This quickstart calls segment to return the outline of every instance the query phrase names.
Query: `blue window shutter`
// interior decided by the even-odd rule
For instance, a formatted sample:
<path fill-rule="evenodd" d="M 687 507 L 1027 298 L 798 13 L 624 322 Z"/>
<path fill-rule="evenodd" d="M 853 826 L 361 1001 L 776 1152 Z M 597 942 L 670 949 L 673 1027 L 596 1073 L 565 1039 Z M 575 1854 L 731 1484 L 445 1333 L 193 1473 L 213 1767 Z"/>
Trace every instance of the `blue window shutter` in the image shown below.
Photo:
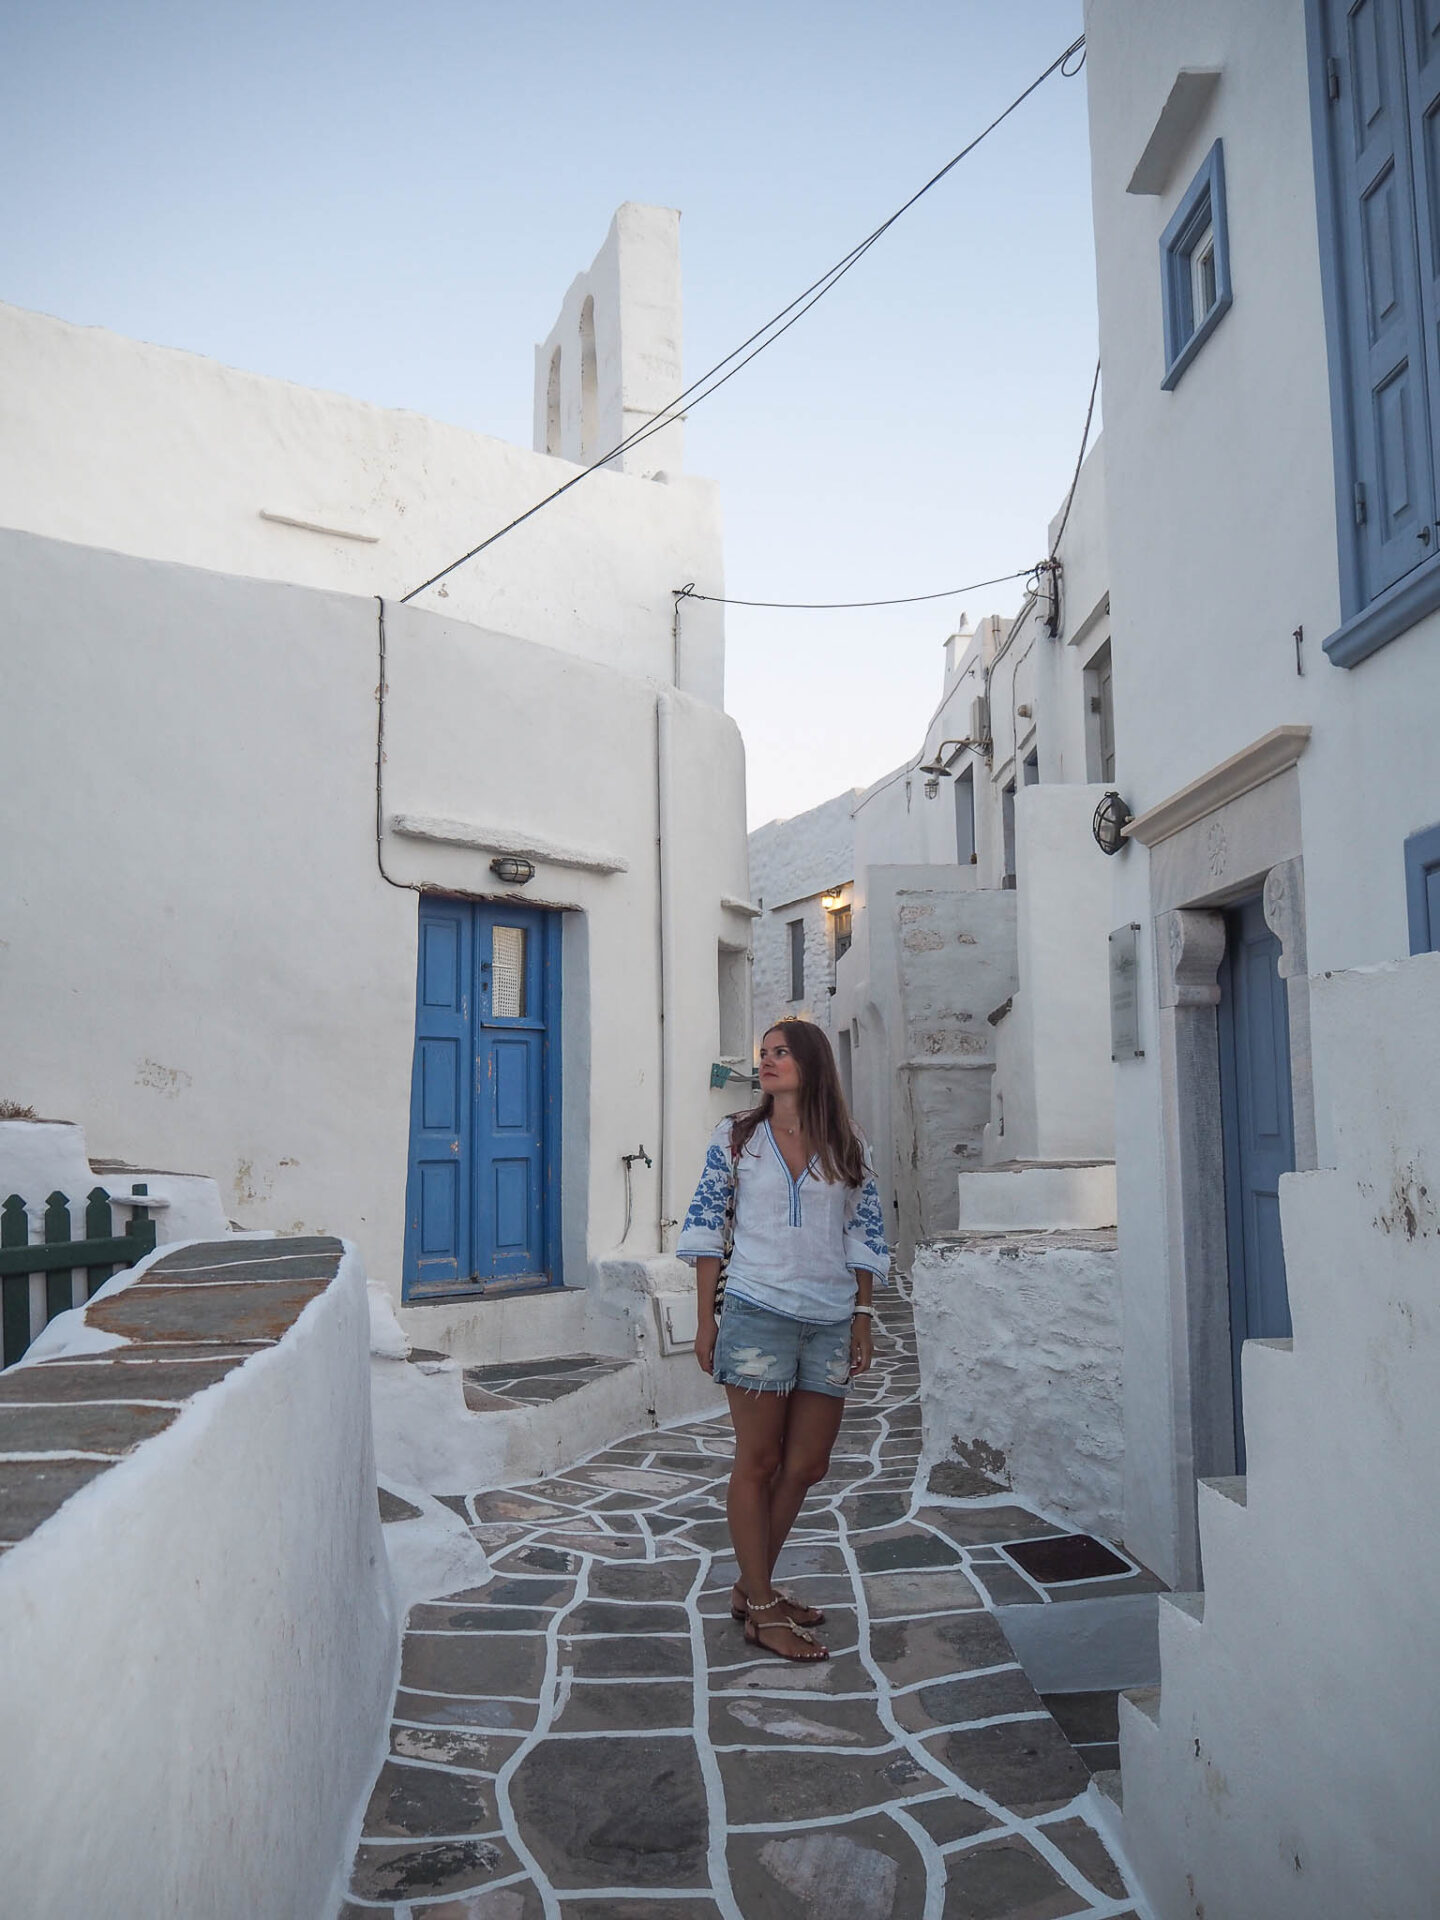
<path fill-rule="evenodd" d="M 1404 846 L 1410 952 L 1414 954 L 1440 949 L 1440 824 L 1408 837 Z"/>
<path fill-rule="evenodd" d="M 1402 15 L 1407 31 L 1405 50 L 1413 174 L 1415 179 L 1419 271 L 1422 289 L 1431 444 L 1440 492 L 1440 403 L 1440 4 L 1435 0 L 1402 0 Z"/>
<path fill-rule="evenodd" d="M 1422 285 L 1410 88 L 1419 82 L 1418 64 L 1408 84 L 1403 34 L 1416 19 L 1415 0 L 1326 0 L 1325 10 L 1335 95 L 1330 104 L 1336 170 L 1338 243 L 1344 292 L 1347 403 L 1354 464 L 1348 488 L 1354 525 L 1360 605 L 1364 605 L 1435 553 L 1435 492 L 1425 310 L 1431 304 Z"/>

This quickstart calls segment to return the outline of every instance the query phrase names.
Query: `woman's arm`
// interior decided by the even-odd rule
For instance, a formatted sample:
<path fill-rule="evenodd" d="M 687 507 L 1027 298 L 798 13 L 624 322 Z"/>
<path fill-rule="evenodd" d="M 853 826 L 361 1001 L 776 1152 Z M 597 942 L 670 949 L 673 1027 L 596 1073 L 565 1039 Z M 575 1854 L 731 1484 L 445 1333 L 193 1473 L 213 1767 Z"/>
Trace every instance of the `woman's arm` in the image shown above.
<path fill-rule="evenodd" d="M 714 1354 L 718 1331 L 718 1323 L 715 1308 L 715 1298 L 720 1266 L 719 1257 L 703 1256 L 695 1260 L 697 1295 L 697 1333 L 694 1346 L 697 1361 L 706 1373 L 713 1372 Z"/>
<path fill-rule="evenodd" d="M 850 1371 L 852 1376 L 867 1371 L 873 1363 L 873 1320 L 870 1314 L 859 1310 L 871 1306 L 874 1275 L 870 1271 L 858 1268 L 855 1272 L 857 1288 L 856 1310 L 851 1325 L 851 1352 Z"/>

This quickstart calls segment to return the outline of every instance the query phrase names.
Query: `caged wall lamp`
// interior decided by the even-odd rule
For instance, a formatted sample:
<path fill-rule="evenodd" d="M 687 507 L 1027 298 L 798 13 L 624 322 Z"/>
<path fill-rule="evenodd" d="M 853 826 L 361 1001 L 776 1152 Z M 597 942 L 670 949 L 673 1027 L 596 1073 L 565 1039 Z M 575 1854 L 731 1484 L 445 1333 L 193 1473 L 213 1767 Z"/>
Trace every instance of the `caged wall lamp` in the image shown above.
<path fill-rule="evenodd" d="M 490 861 L 491 870 L 499 880 L 508 885 L 525 885 L 535 876 L 535 867 L 529 860 L 511 855 L 500 855 Z"/>
<path fill-rule="evenodd" d="M 952 762 L 959 754 L 975 744 L 974 738 L 942 740 L 931 761 L 920 766 L 917 770 L 925 776 L 924 792 L 927 799 L 933 799 L 938 795 L 940 778 L 952 776 Z M 948 763 L 945 757 L 947 749 L 954 749 Z"/>
<path fill-rule="evenodd" d="M 1117 791 L 1109 790 L 1103 797 L 1097 807 L 1092 822 L 1093 835 L 1102 852 L 1108 855 L 1116 855 L 1126 844 L 1124 830 L 1133 818 L 1132 813 Z"/>

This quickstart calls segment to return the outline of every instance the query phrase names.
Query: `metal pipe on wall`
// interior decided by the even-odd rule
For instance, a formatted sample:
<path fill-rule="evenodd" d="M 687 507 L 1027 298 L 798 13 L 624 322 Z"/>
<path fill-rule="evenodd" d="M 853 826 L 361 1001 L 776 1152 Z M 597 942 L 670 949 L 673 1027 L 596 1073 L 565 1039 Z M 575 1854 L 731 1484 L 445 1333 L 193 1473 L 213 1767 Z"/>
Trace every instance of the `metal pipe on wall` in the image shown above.
<path fill-rule="evenodd" d="M 670 1169 L 670 1120 L 673 1098 L 673 1038 L 669 999 L 674 972 L 673 892 L 669 827 L 672 808 L 672 730 L 673 704 L 670 696 L 662 691 L 656 698 L 656 826 L 659 1035 L 659 1141 L 656 1159 L 657 1219 L 657 1252 L 666 1251 L 666 1231 L 677 1223 L 669 1215 Z"/>

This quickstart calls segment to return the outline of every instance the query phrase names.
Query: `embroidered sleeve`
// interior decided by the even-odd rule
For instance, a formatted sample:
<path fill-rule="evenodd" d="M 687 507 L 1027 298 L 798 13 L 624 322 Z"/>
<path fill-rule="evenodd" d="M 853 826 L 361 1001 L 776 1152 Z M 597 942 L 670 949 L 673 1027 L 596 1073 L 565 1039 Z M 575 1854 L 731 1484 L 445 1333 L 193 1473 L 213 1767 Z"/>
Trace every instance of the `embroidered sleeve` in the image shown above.
<path fill-rule="evenodd" d="M 867 1169 L 865 1180 L 860 1187 L 853 1190 L 847 1204 L 844 1229 L 845 1260 L 850 1270 L 864 1269 L 874 1273 L 883 1285 L 888 1282 L 890 1254 L 885 1232 L 883 1208 L 873 1173 Z"/>
<path fill-rule="evenodd" d="M 700 1257 L 720 1257 L 724 1250 L 724 1223 L 734 1183 L 733 1161 L 723 1138 L 728 1126 L 726 1122 L 712 1138 L 698 1184 L 686 1215 L 675 1250 L 678 1257 L 692 1264 Z"/>

